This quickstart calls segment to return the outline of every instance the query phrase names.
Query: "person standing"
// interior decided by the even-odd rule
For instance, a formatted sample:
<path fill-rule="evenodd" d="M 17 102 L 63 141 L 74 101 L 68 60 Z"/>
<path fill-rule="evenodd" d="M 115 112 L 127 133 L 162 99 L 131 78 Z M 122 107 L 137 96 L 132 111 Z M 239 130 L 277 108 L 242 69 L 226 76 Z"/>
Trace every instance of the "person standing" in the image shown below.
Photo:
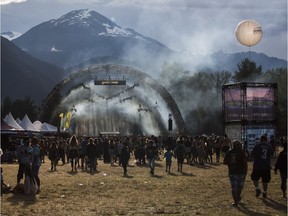
<path fill-rule="evenodd" d="M 122 148 L 121 151 L 119 159 L 121 160 L 121 164 L 123 168 L 124 174 L 124 176 L 127 176 L 127 168 L 130 157 L 130 149 L 128 143 L 125 143 Z"/>
<path fill-rule="evenodd" d="M 276 144 L 274 135 L 271 135 L 269 140 L 269 144 L 271 145 L 273 152 L 273 157 L 276 157 Z"/>
<path fill-rule="evenodd" d="M 76 135 L 74 135 L 70 138 L 69 143 L 69 156 L 71 163 L 72 173 L 74 170 L 77 171 L 77 167 L 76 166 L 78 161 L 79 153 L 78 145 L 78 141 L 76 137 Z"/>
<path fill-rule="evenodd" d="M 182 137 L 180 137 L 178 141 L 175 149 L 175 153 L 177 160 L 178 169 L 176 170 L 181 173 L 182 173 L 183 165 L 186 153 L 185 152 L 185 147 L 184 142 Z"/>
<path fill-rule="evenodd" d="M 121 158 L 120 156 L 122 151 L 123 145 L 121 140 L 119 139 L 117 140 L 116 141 L 116 145 L 117 157 L 119 161 L 118 162 L 119 166 L 121 166 L 122 165 Z"/>
<path fill-rule="evenodd" d="M 260 197 L 261 191 L 259 187 L 259 183 L 260 177 L 262 180 L 263 190 L 262 194 L 263 198 L 267 198 L 267 194 L 268 184 L 270 182 L 271 178 L 271 171 L 270 173 L 271 165 L 271 161 L 270 161 L 272 154 L 273 156 L 273 151 L 271 146 L 268 142 L 268 139 L 266 135 L 262 135 L 260 138 L 260 142 L 254 146 L 253 151 L 252 149 L 251 154 L 252 158 L 254 158 L 252 174 L 251 175 L 251 180 L 252 180 L 255 187 L 256 197 Z"/>
<path fill-rule="evenodd" d="M 47 152 L 46 151 L 46 146 L 44 140 L 41 139 L 39 142 L 39 145 L 41 149 L 41 153 L 40 158 L 41 156 L 41 162 L 44 163 L 45 163 L 45 156 Z"/>
<path fill-rule="evenodd" d="M 31 169 L 33 177 L 34 177 L 38 186 L 38 189 L 36 193 L 39 193 L 41 191 L 40 188 L 40 183 L 39 172 L 41 164 L 41 148 L 39 144 L 39 141 L 37 137 L 33 137 L 31 142 L 32 146 L 32 161 L 31 165 L 32 169 Z"/>
<path fill-rule="evenodd" d="M 84 136 L 81 142 L 80 147 L 80 155 L 81 165 L 81 169 L 84 170 L 84 169 L 87 170 L 87 162 L 85 158 L 87 146 L 89 142 L 88 137 L 86 136 Z M 90 168 L 91 170 L 91 167 Z"/>
<path fill-rule="evenodd" d="M 90 138 L 88 142 L 88 145 L 86 147 L 86 151 L 84 156 L 86 155 L 88 157 L 90 169 L 90 172 L 94 171 L 98 171 L 96 169 L 96 163 L 97 163 L 96 159 L 98 154 L 97 149 L 96 143 L 95 145 L 94 142 L 93 138 Z"/>
<path fill-rule="evenodd" d="M 285 143 L 283 143 L 283 149 L 280 153 L 277 159 L 274 170 L 274 172 L 276 175 L 278 170 L 280 171 L 281 181 L 281 189 L 283 194 L 283 198 L 286 198 L 287 200 L 287 142 Z"/>
<path fill-rule="evenodd" d="M 230 137 L 229 139 L 227 134 L 225 134 L 223 139 L 222 142 L 222 153 L 224 158 L 226 153 L 231 147 L 231 142 Z"/>
<path fill-rule="evenodd" d="M 217 135 L 215 142 L 214 140 L 214 145 L 216 156 L 216 162 L 219 163 L 220 161 L 221 152 L 222 146 L 222 142 L 220 137 L 218 136 Z"/>
<path fill-rule="evenodd" d="M 116 149 L 116 148 L 115 144 L 114 139 L 111 139 L 109 142 L 109 149 L 108 153 L 109 151 L 110 163 L 112 167 L 114 164 Z"/>
<path fill-rule="evenodd" d="M 65 153 L 67 146 L 64 140 L 60 139 L 59 142 L 58 148 L 59 154 L 59 160 L 61 160 L 63 165 L 66 163 Z"/>
<path fill-rule="evenodd" d="M 228 173 L 231 186 L 231 190 L 233 199 L 234 201 L 233 206 L 237 207 L 239 202 L 241 199 L 241 194 L 244 186 L 245 180 L 247 173 L 248 164 L 247 161 L 247 157 L 245 153 L 242 148 L 242 143 L 237 140 L 232 141 L 233 148 L 226 153 L 223 163 L 227 165 L 229 170 Z"/>
<path fill-rule="evenodd" d="M 58 146 L 56 141 L 53 141 L 52 144 L 49 149 L 48 154 L 49 159 L 51 162 L 51 171 L 56 171 L 56 167 L 59 159 L 60 157 Z"/>
<path fill-rule="evenodd" d="M 30 169 L 30 164 L 32 148 L 30 144 L 30 140 L 26 140 L 25 139 L 24 144 L 21 144 L 17 147 L 16 152 L 17 159 L 19 164 L 17 176 L 17 186 L 19 186 L 21 181 L 22 180 L 24 175 L 26 176 L 29 173 Z"/>
<path fill-rule="evenodd" d="M 158 153 L 156 146 L 151 139 L 150 141 L 149 139 L 146 149 L 146 155 L 150 169 L 150 174 L 153 175 L 154 175 L 155 165 L 155 161 L 157 157 Z"/>
<path fill-rule="evenodd" d="M 169 146 L 167 150 L 164 154 L 163 160 L 165 157 L 166 161 L 166 173 L 169 174 L 170 174 L 171 167 L 172 161 L 172 157 L 175 157 L 170 148 L 169 149 Z"/>

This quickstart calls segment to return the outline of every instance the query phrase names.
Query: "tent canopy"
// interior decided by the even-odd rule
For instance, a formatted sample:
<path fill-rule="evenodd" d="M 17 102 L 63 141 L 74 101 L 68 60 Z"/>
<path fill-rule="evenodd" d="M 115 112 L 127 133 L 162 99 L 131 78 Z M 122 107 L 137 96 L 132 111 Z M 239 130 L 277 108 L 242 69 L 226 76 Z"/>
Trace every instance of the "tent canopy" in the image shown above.
<path fill-rule="evenodd" d="M 4 121 L 10 126 L 16 129 L 17 130 L 24 130 L 15 120 L 10 111 L 8 115 L 8 116 L 5 117 Z"/>
<path fill-rule="evenodd" d="M 20 125 L 24 130 L 29 131 L 35 132 L 39 132 L 39 131 L 32 123 L 29 118 L 27 114 L 25 114 L 25 115 L 20 124 Z"/>
<path fill-rule="evenodd" d="M 48 123 L 43 123 L 43 124 L 38 120 L 34 121 L 32 125 L 32 123 L 27 114 L 25 114 L 24 118 L 20 121 L 19 125 L 12 115 L 11 112 L 2 120 L 1 121 L 1 132 L 4 131 L 21 131 L 40 132 L 58 132 L 58 128 Z"/>
<path fill-rule="evenodd" d="M 58 131 L 57 127 L 54 126 L 47 123 L 43 123 L 41 127 L 41 132 L 57 132 Z"/>

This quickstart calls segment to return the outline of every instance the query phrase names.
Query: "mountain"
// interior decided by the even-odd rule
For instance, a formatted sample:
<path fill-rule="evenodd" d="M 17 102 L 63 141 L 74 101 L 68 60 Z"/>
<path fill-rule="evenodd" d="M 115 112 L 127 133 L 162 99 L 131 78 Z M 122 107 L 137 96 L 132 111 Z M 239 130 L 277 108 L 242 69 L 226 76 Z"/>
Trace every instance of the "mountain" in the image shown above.
<path fill-rule="evenodd" d="M 10 31 L 6 32 L 2 32 L 1 35 L 1 36 L 9 40 L 11 40 L 15 39 L 20 36 L 22 35 L 22 33 Z"/>
<path fill-rule="evenodd" d="M 1 36 L 1 97 L 2 101 L 8 95 L 12 100 L 19 99 L 23 99 L 28 96 L 37 104 L 39 105 L 42 101 L 58 82 L 63 79 L 64 70 L 60 68 L 55 66 L 39 60 L 31 56 L 17 47 L 17 46 L 5 38 Z"/>
<path fill-rule="evenodd" d="M 40 59 L 64 68 L 75 66 L 96 57 L 111 56 L 116 58 L 127 59 L 130 61 L 141 61 L 146 63 L 154 60 L 163 55 L 173 52 L 162 44 L 157 41 L 142 35 L 131 29 L 126 29 L 122 28 L 107 18 L 92 10 L 84 9 L 69 12 L 58 18 L 40 24 L 34 27 L 19 37 L 13 40 L 14 43 L 31 55 Z"/>
<path fill-rule="evenodd" d="M 86 9 L 80 9 L 68 13 L 58 18 L 40 24 L 34 27 L 19 37 L 13 40 L 16 45 L 34 57 L 58 66 L 67 70 L 66 75 L 75 70 L 95 64 L 104 63 L 117 63 L 128 65 L 144 71 L 153 76 L 159 74 L 164 63 L 170 63 L 177 62 L 182 63 L 185 69 L 192 72 L 203 71 L 203 70 L 216 71 L 228 70 L 234 72 L 237 68 L 237 66 L 243 59 L 248 58 L 253 61 L 259 66 L 261 65 L 264 72 L 269 69 L 280 67 L 287 67 L 287 61 L 273 57 L 269 57 L 265 54 L 252 52 L 244 52 L 231 54 L 221 51 L 208 55 L 203 56 L 197 55 L 192 55 L 187 52 L 183 53 L 174 51 L 154 39 L 144 36 L 129 28 L 122 28 L 104 16 L 92 10 Z"/>

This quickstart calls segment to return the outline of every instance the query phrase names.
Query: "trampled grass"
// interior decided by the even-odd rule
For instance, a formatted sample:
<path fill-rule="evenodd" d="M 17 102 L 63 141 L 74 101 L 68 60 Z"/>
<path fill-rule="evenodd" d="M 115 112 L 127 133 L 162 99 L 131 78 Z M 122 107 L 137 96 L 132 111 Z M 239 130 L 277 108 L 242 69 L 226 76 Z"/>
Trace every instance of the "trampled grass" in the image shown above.
<path fill-rule="evenodd" d="M 98 171 L 94 173 L 89 173 L 78 168 L 77 172 L 71 172 L 70 164 L 63 164 L 60 161 L 56 171 L 50 171 L 50 162 L 46 157 L 46 162 L 40 167 L 41 191 L 36 197 L 18 192 L 2 195 L 1 200 L 1 215 L 59 215 L 63 216 L 84 215 L 206 215 L 252 215 L 266 216 L 271 215 L 287 215 L 287 200 L 282 198 L 280 187 L 280 175 L 274 175 L 272 171 L 272 178 L 268 192 L 268 199 L 256 198 L 253 184 L 250 177 L 253 162 L 249 162 L 249 170 L 246 180 L 241 203 L 238 208 L 232 207 L 232 197 L 230 193 L 230 184 L 228 178 L 228 167 L 222 164 L 208 163 L 203 166 L 184 164 L 183 174 L 177 173 L 176 160 L 172 162 L 172 172 L 169 176 L 165 171 L 165 161 L 157 161 L 154 177 L 150 175 L 148 166 L 137 166 L 134 162 L 132 155 L 128 169 L 128 176 L 124 177 L 122 168 L 117 165 L 104 164 L 102 160 L 98 161 Z M 16 185 L 16 179 L 18 164 L 2 164 L 5 181 L 13 187 Z"/>

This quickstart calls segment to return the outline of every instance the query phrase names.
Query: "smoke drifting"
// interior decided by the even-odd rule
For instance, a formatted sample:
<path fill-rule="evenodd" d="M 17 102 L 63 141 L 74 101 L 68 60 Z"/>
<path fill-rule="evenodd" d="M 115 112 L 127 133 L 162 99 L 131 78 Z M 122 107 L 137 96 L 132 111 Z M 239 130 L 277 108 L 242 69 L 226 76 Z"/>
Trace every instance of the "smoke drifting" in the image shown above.
<path fill-rule="evenodd" d="M 142 135 L 159 135 L 167 132 L 168 115 L 171 113 L 171 109 L 167 103 L 157 91 L 149 86 L 151 81 L 137 78 L 134 80 L 132 74 L 127 74 L 127 84 L 123 86 L 121 85 L 94 85 L 94 80 L 91 81 L 89 74 L 87 78 L 90 81 L 85 82 L 86 78 L 82 76 L 84 83 L 74 86 L 66 86 L 62 89 L 62 93 L 67 92 L 65 96 L 57 108 L 68 111 L 72 111 L 72 116 L 69 131 L 76 134 L 93 136 L 98 135 L 102 132 L 120 132 L 120 134 L 129 135 L 135 134 Z M 115 72 L 107 73 L 113 78 L 120 74 Z M 115 65 L 114 70 L 123 70 L 123 68 L 118 68 Z M 75 85 L 76 79 L 70 83 Z M 54 111 L 59 113 L 59 110 Z"/>

